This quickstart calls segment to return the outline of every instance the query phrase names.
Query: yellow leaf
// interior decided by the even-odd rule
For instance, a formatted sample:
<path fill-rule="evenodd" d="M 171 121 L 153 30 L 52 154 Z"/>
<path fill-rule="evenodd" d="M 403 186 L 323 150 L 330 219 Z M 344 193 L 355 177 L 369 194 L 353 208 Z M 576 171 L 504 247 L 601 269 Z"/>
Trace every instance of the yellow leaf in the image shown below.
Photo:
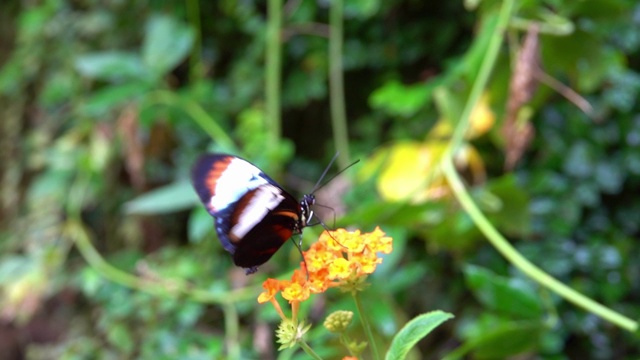
<path fill-rule="evenodd" d="M 472 139 L 483 135 L 491 129 L 495 122 L 495 115 L 489 104 L 489 94 L 483 94 L 470 115 L 470 127 L 466 135 L 466 139 Z"/>
<path fill-rule="evenodd" d="M 408 201 L 414 203 L 419 203 L 429 199 L 441 196 L 447 192 L 444 179 L 438 166 L 441 157 L 446 147 L 446 141 L 434 141 L 429 143 L 411 142 L 399 143 L 382 150 L 387 157 L 383 168 L 378 179 L 377 186 L 379 192 L 385 200 L 394 201 Z"/>

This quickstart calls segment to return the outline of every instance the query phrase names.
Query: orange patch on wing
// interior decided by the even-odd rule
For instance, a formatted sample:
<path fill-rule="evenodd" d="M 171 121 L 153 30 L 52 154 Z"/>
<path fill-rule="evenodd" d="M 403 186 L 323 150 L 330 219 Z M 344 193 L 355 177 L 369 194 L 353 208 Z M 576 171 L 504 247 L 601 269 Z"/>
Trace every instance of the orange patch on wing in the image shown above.
<path fill-rule="evenodd" d="M 287 240 L 291 237 L 293 233 L 292 229 L 288 228 L 284 226 L 276 224 L 272 226 L 272 229 L 282 240 L 283 238 L 283 242 Z"/>
<path fill-rule="evenodd" d="M 273 215 L 278 215 L 291 217 L 292 218 L 296 221 L 300 220 L 299 219 L 298 214 L 295 213 L 290 211 L 278 211 L 273 213 L 275 214 Z"/>
<path fill-rule="evenodd" d="M 218 181 L 233 159 L 232 157 L 225 157 L 223 160 L 214 162 L 212 168 L 208 171 L 207 176 L 205 182 L 206 186 L 209 190 L 212 197 L 215 196 L 215 191 L 216 185 Z"/>

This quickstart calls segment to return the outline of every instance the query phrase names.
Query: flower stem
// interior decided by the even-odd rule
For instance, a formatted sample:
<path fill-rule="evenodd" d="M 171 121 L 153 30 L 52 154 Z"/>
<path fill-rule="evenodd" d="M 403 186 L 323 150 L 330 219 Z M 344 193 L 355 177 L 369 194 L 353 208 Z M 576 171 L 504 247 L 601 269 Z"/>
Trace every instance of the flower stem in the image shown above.
<path fill-rule="evenodd" d="M 313 350 L 303 339 L 300 339 L 298 342 L 301 348 L 312 358 L 318 360 L 322 360 L 322 358 L 315 352 Z"/>
<path fill-rule="evenodd" d="M 380 357 L 372 331 L 369 323 L 365 314 L 357 291 L 353 291 L 352 294 L 363 328 L 367 336 L 371 350 L 373 354 L 373 359 L 380 360 Z"/>

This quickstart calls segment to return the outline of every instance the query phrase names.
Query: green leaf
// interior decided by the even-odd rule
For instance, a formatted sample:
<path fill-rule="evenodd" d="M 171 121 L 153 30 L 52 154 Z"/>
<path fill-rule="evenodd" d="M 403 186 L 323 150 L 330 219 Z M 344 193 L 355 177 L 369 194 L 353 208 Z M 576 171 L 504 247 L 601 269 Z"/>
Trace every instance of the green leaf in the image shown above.
<path fill-rule="evenodd" d="M 396 80 L 385 83 L 382 87 L 375 90 L 369 98 L 369 104 L 375 109 L 387 111 L 390 115 L 409 116 L 414 114 L 426 104 L 435 86 L 430 84 L 405 85 Z"/>
<path fill-rule="evenodd" d="M 389 360 L 394 359 L 404 359 L 410 350 L 416 343 L 427 335 L 438 326 L 445 321 L 454 317 L 452 314 L 438 310 L 419 315 L 407 323 L 394 338 L 386 355 L 385 359 Z"/>
<path fill-rule="evenodd" d="M 191 214 L 188 224 L 188 237 L 189 241 L 193 243 L 197 243 L 204 239 L 206 234 L 210 233 L 212 230 L 212 219 L 210 214 L 206 211 L 204 207 L 198 206 Z"/>
<path fill-rule="evenodd" d="M 130 214 L 155 214 L 170 213 L 188 209 L 197 203 L 197 198 L 195 193 L 189 182 L 185 180 L 156 189 L 139 196 L 125 204 L 125 211 Z"/>
<path fill-rule="evenodd" d="M 374 16 L 380 9 L 381 4 L 380 0 L 353 0 L 347 1 L 344 5 L 344 13 L 346 18 L 361 18 L 365 19 Z"/>
<path fill-rule="evenodd" d="M 97 80 L 117 81 L 131 79 L 140 79 L 145 77 L 146 72 L 139 56 L 132 53 L 111 51 L 102 52 L 83 55 L 77 58 L 75 62 L 76 69 L 84 76 Z"/>
<path fill-rule="evenodd" d="M 476 297 L 482 304 L 491 309 L 520 319 L 527 318 L 541 318 L 543 314 L 543 308 L 534 290 L 530 284 L 520 279 L 511 279 L 499 276 L 486 269 L 477 266 L 469 265 L 464 269 L 466 282 Z"/>
<path fill-rule="evenodd" d="M 160 77 L 175 68 L 188 54 L 194 42 L 194 32 L 190 27 L 179 22 L 172 17 L 164 15 L 156 15 L 151 18 L 147 24 L 146 29 L 146 34 L 143 45 L 142 54 L 142 60 L 144 64 L 155 76 Z"/>
<path fill-rule="evenodd" d="M 101 117 L 113 109 L 118 109 L 123 105 L 132 102 L 146 94 L 150 89 L 150 85 L 146 82 L 135 81 L 125 83 L 121 85 L 115 85 L 106 87 L 91 94 L 81 106 L 80 108 L 83 115 L 93 117 Z"/>
<path fill-rule="evenodd" d="M 520 237 L 529 235 L 531 224 L 531 217 L 529 207 L 529 196 L 519 183 L 513 174 L 509 174 L 491 180 L 486 187 L 484 193 L 480 193 L 478 199 L 491 222 L 503 232 L 510 236 L 518 236 Z M 490 205 L 495 202 L 495 206 Z"/>
<path fill-rule="evenodd" d="M 480 359 L 501 359 L 510 358 L 515 355 L 524 353 L 540 346 L 540 340 L 545 327 L 543 320 L 512 321 L 488 314 L 481 317 L 472 329 L 468 329 L 464 337 L 468 340 L 458 349 L 454 353 L 460 356 L 464 353 L 469 352 L 473 352 L 473 358 Z"/>
<path fill-rule="evenodd" d="M 134 347 L 132 336 L 129 329 L 125 325 L 121 323 L 112 323 L 107 330 L 107 337 L 110 343 L 119 349 L 126 353 L 130 353 Z"/>

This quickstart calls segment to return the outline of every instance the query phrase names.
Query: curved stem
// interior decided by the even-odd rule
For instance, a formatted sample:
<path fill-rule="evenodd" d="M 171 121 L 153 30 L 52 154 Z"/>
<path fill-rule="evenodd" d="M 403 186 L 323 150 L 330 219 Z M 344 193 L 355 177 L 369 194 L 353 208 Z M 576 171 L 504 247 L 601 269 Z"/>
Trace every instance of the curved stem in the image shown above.
<path fill-rule="evenodd" d="M 522 256 L 494 227 L 475 204 L 458 175 L 452 161 L 448 159 L 442 163 L 443 170 L 456 197 L 463 208 L 490 242 L 510 263 L 540 284 L 580 307 L 614 324 L 632 332 L 638 331 L 638 323 L 596 302 L 567 286 L 546 273 Z"/>
<path fill-rule="evenodd" d="M 470 114 L 486 86 L 489 76 L 494 65 L 513 6 L 513 0 L 504 0 L 495 30 L 492 35 L 482 64 L 478 75 L 474 82 L 471 92 L 460 119 L 453 134 L 452 139 L 446 154 L 442 159 L 441 164 L 442 169 L 457 199 L 474 223 L 501 254 L 516 267 L 534 280 L 578 306 L 600 317 L 625 329 L 633 332 L 638 330 L 638 323 L 598 303 L 574 290 L 547 274 L 523 257 L 495 228 L 478 208 L 466 189 L 455 169 L 453 158 L 463 142 L 465 133 L 468 127 Z"/>
<path fill-rule="evenodd" d="M 83 225 L 76 218 L 70 218 L 65 225 L 65 232 L 74 242 L 80 253 L 90 266 L 103 277 L 118 284 L 137 290 L 149 293 L 156 296 L 167 297 L 177 299 L 186 299 L 197 302 L 215 304 L 230 304 L 240 301 L 247 300 L 255 296 L 258 288 L 246 288 L 221 294 L 214 294 L 201 289 L 194 288 L 181 281 L 173 279 L 170 281 L 153 281 L 132 275 L 115 267 L 110 264 L 100 255 L 92 244 L 89 236 Z"/>
<path fill-rule="evenodd" d="M 477 76 L 474 82 L 468 99 L 463 110 L 458 123 L 455 128 L 448 148 L 443 159 L 454 156 L 456 151 L 461 147 L 468 127 L 470 116 L 476 104 L 480 98 L 485 88 L 494 65 L 502 43 L 505 31 L 507 27 L 514 4 L 514 0 L 505 0 L 502 5 L 498 18 L 495 30 L 492 34 L 482 63 Z"/>
<path fill-rule="evenodd" d="M 373 359 L 379 360 L 380 357 L 374 337 L 369 322 L 367 321 L 367 317 L 363 310 L 361 302 L 357 292 L 352 292 L 352 294 L 361 323 L 366 334 L 368 339 L 369 345 L 372 351 Z"/>
<path fill-rule="evenodd" d="M 348 166 L 350 160 L 346 114 L 344 95 L 343 68 L 342 56 L 343 40 L 343 0 L 331 0 L 330 10 L 329 53 L 330 72 L 329 74 L 331 115 L 334 141 L 339 155 L 338 162 L 341 168 Z"/>
<path fill-rule="evenodd" d="M 84 203 L 84 197 L 88 192 L 90 176 L 79 176 L 70 190 L 65 210 L 67 219 L 63 231 L 66 236 L 72 240 L 82 256 L 93 269 L 106 279 L 127 287 L 152 294 L 152 295 L 177 299 L 185 299 L 201 303 L 220 304 L 231 304 L 252 298 L 259 291 L 256 287 L 239 289 L 219 294 L 214 294 L 208 291 L 196 288 L 178 279 L 164 280 L 152 280 L 132 275 L 115 267 L 107 262 L 94 247 L 89 234 L 82 222 L 80 212 Z"/>

